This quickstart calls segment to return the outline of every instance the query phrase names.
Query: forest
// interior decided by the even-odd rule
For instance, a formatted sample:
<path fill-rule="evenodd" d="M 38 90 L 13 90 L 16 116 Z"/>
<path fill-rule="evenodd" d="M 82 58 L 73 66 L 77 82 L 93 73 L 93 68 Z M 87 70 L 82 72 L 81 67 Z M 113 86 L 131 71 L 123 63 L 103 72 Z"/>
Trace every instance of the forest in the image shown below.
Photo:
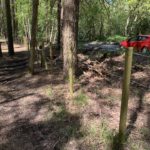
<path fill-rule="evenodd" d="M 150 150 L 150 53 L 150 0 L 0 0 L 0 150 Z"/>

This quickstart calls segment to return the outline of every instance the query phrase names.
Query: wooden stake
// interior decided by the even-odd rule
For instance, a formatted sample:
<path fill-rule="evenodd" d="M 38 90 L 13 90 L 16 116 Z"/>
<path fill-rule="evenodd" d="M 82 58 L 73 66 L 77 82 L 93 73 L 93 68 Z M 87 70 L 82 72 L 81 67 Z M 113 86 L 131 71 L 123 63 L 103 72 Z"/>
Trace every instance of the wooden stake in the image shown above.
<path fill-rule="evenodd" d="M 121 106 L 120 117 L 119 132 L 119 144 L 122 145 L 123 145 L 123 142 L 124 144 L 126 138 L 125 137 L 126 128 L 127 116 L 128 107 L 129 91 L 130 87 L 131 73 L 132 62 L 133 54 L 133 48 L 131 47 L 126 51 L 125 58 L 125 68 L 124 75 L 123 84 L 122 95 Z"/>

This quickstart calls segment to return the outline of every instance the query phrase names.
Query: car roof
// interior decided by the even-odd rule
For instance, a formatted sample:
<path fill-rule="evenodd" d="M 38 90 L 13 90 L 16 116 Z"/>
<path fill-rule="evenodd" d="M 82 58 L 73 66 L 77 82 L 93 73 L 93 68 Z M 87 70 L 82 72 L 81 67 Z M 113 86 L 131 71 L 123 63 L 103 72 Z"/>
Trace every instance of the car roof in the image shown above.
<path fill-rule="evenodd" d="M 146 37 L 150 37 L 150 35 L 137 35 L 139 36 Z"/>

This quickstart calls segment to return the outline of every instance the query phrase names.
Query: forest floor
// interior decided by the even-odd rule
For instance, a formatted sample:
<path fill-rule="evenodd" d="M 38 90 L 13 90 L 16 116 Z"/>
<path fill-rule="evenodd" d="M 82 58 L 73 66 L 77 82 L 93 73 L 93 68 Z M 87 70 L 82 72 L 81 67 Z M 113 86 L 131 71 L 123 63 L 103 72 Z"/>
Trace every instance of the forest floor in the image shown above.
<path fill-rule="evenodd" d="M 0 150 L 108 150 L 116 150 L 113 146 L 114 138 L 118 131 L 121 97 L 121 92 L 124 62 L 124 54 L 105 58 L 98 58 L 98 54 L 79 54 L 79 66 L 81 73 L 76 80 L 75 87 L 75 95 L 73 99 L 70 100 L 67 81 L 62 78 L 62 62 L 55 62 L 49 71 L 40 71 L 33 76 L 30 75 L 27 70 L 27 66 L 18 69 L 14 72 L 8 74 L 6 79 L 5 69 L 0 67 L 0 140 Z M 142 58 L 139 56 L 134 56 L 132 72 L 132 79 L 129 103 L 127 133 L 127 142 L 125 146 L 125 150 L 149 150 L 150 146 L 150 77 L 149 79 L 150 73 L 149 60 Z M 27 52 L 20 52 L 15 56 L 15 60 L 21 59 L 26 60 Z M 0 63 L 3 67 L 5 61 L 9 61 L 9 66 L 14 59 L 10 60 L 4 56 Z M 20 63 L 25 65 L 25 63 L 20 62 Z"/>

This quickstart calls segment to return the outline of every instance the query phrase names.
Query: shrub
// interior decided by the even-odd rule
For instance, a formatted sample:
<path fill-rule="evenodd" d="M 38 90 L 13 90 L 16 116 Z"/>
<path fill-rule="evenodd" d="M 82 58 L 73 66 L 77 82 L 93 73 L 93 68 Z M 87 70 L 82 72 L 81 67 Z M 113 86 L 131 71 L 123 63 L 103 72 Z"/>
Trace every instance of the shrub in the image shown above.
<path fill-rule="evenodd" d="M 123 36 L 117 35 L 113 35 L 115 36 L 111 36 L 107 38 L 107 41 L 112 42 L 120 42 L 128 38 Z"/>

